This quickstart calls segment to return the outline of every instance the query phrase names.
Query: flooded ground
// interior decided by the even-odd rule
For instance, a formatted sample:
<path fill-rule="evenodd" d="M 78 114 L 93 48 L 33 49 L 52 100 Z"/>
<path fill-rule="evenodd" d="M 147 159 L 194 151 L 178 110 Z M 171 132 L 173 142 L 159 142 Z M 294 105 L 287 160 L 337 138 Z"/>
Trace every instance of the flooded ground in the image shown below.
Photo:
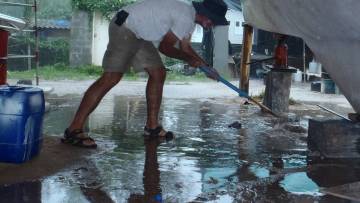
<path fill-rule="evenodd" d="M 180 202 L 310 202 L 350 202 L 350 201 L 323 194 L 321 189 L 360 181 L 360 161 L 329 161 L 308 157 L 307 142 L 307 119 L 312 118 L 337 118 L 332 115 L 322 112 L 311 104 L 291 106 L 292 112 L 289 120 L 276 119 L 268 115 L 261 114 L 257 106 L 243 104 L 245 100 L 235 97 L 229 97 L 208 99 L 202 98 L 165 98 L 161 111 L 161 121 L 165 129 L 173 131 L 176 137 L 172 140 L 145 139 L 142 134 L 146 115 L 146 102 L 143 96 L 109 94 L 87 121 L 87 129 L 97 141 L 99 148 L 79 162 L 64 168 L 56 174 L 27 182 L 0 186 L 1 202 L 48 202 L 52 203 L 77 202 Z M 51 105 L 51 110 L 46 115 L 44 122 L 44 134 L 50 137 L 60 137 L 70 121 L 81 99 L 80 95 L 50 95 L 47 100 Z M 236 121 L 242 125 L 242 129 L 232 128 L 228 126 Z"/>

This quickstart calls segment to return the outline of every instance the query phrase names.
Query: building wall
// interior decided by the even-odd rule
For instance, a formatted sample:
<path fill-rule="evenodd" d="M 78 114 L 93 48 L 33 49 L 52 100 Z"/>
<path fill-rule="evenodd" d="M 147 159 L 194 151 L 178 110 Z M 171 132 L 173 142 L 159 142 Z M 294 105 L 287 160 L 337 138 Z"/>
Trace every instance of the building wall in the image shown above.
<path fill-rule="evenodd" d="M 93 37 L 92 44 L 92 63 L 95 65 L 102 65 L 102 61 L 104 54 L 106 50 L 109 39 L 108 35 L 109 21 L 108 19 L 104 18 L 102 14 L 98 12 L 95 12 L 93 16 L 93 32 L 92 39 Z"/>
<path fill-rule="evenodd" d="M 229 39 L 232 45 L 233 44 L 242 44 L 243 36 L 243 29 L 242 25 L 244 21 L 243 13 L 240 11 L 233 10 L 229 9 L 226 15 L 226 18 L 230 21 L 229 30 Z M 203 30 L 201 26 L 200 25 L 196 25 L 196 27 L 192 37 L 192 42 L 195 43 L 201 43 L 202 41 L 203 34 Z"/>
<path fill-rule="evenodd" d="M 244 17 L 242 12 L 241 11 L 229 10 L 226 15 L 228 20 L 230 20 L 229 33 L 229 39 L 232 45 L 233 44 L 242 44 L 243 36 L 243 29 L 242 25 L 244 21 Z"/>

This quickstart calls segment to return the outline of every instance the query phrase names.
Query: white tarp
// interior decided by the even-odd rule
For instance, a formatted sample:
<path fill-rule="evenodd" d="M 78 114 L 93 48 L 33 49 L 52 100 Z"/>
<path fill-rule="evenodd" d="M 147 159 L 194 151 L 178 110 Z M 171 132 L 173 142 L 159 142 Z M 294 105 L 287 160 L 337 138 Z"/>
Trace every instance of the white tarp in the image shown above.
<path fill-rule="evenodd" d="M 314 53 L 318 61 L 322 63 L 324 67 L 338 86 L 341 91 L 352 105 L 356 112 L 360 113 L 360 13 L 360 0 L 245 0 L 243 3 L 243 9 L 246 23 L 258 28 L 269 31 L 296 36 L 304 39 L 308 46 Z"/>

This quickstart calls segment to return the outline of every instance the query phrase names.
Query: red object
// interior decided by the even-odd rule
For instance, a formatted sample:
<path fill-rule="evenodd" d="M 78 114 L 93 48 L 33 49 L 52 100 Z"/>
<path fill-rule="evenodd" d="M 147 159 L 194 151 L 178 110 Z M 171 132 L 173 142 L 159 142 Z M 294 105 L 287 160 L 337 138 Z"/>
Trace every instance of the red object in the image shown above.
<path fill-rule="evenodd" d="M 8 48 L 8 44 L 9 32 L 4 30 L 2 30 L 0 29 L 0 85 L 3 85 L 7 83 L 7 60 Z"/>
<path fill-rule="evenodd" d="M 275 49 L 275 58 L 274 67 L 277 68 L 288 68 L 288 48 L 285 42 L 279 42 L 276 48 Z"/>

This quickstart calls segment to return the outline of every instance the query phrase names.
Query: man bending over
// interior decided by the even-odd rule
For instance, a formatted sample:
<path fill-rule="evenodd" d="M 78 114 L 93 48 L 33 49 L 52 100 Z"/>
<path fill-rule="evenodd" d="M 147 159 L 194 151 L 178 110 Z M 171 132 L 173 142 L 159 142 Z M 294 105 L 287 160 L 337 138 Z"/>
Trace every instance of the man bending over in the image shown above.
<path fill-rule="evenodd" d="M 126 71 L 131 67 L 136 71 L 146 71 L 149 76 L 146 89 L 147 109 L 147 120 L 144 130 L 144 134 L 148 136 L 171 136 L 172 134 L 161 127 L 158 121 L 158 116 L 161 103 L 164 83 L 166 76 L 166 71 L 161 59 L 158 51 L 169 57 L 183 60 L 193 67 L 197 67 L 206 65 L 205 61 L 193 50 L 190 43 L 191 35 L 195 28 L 196 23 L 200 25 L 205 29 L 218 25 L 227 25 L 228 23 L 225 17 L 227 10 L 226 4 L 221 0 L 205 0 L 202 2 L 192 2 L 192 4 L 176 0 L 144 0 L 125 7 L 117 13 L 117 14 L 112 20 L 109 27 L 109 43 L 103 59 L 103 67 L 104 71 L 101 77 L 93 84 L 88 89 L 85 94 L 70 126 L 65 130 L 63 142 L 82 147 L 93 148 L 97 146 L 94 140 L 87 135 L 83 130 L 84 124 L 90 113 L 95 109 L 106 93 L 120 81 Z M 212 73 L 207 76 L 215 80 L 217 76 L 216 69 L 211 69 Z"/>

